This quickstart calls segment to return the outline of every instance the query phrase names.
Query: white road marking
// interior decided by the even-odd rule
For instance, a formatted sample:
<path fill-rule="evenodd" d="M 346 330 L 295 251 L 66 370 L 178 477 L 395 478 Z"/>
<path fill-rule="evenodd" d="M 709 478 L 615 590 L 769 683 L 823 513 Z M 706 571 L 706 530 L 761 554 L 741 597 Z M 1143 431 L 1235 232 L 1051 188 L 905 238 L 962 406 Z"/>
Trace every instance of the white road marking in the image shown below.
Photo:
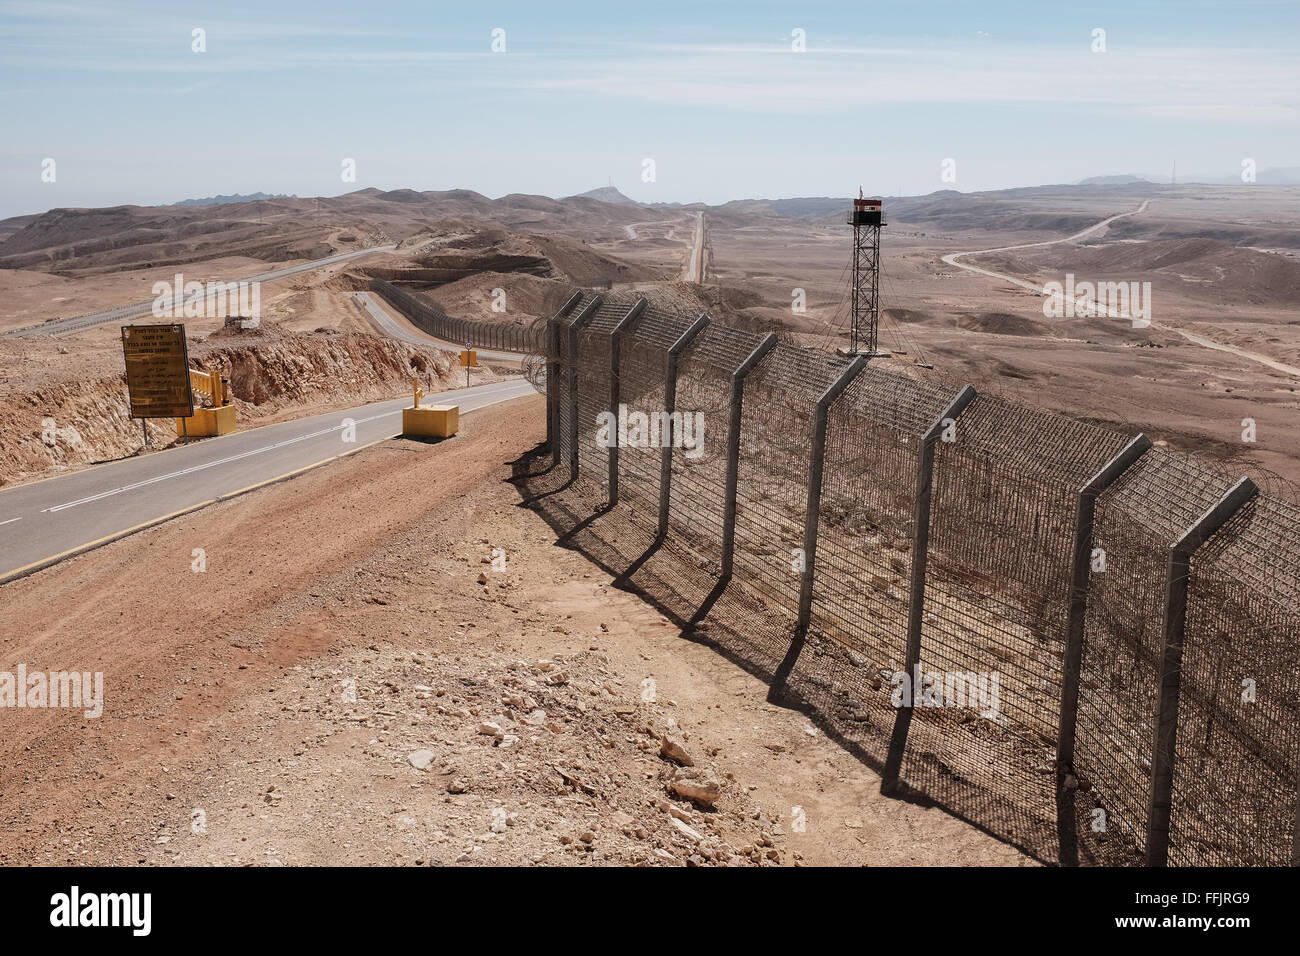
<path fill-rule="evenodd" d="M 4 525 L 22 520 L 22 516 L 14 518 L 5 520 L 6 521 L 0 521 L 0 525 Z"/>
<path fill-rule="evenodd" d="M 331 427 L 277 442 L 234 455 L 149 478 L 77 500 L 41 509 L 42 513 L 54 513 L 89 503 L 171 479 L 185 476 L 217 466 L 248 458 L 269 451 L 339 431 L 346 426 L 341 423 Z M 398 415 L 402 409 L 396 409 L 389 412 L 352 420 L 355 426 Z M 512 382 L 502 382 L 486 386 L 481 394 L 491 395 L 517 384 Z M 469 396 L 467 400 L 472 401 L 475 396 Z M 474 408 L 484 407 L 481 403 Z"/>
<path fill-rule="evenodd" d="M 43 509 L 42 512 L 54 513 L 170 479 L 187 475 L 225 464 L 341 430 L 346 426 L 341 423 L 329 428 L 288 439 L 235 455 L 230 456 L 177 471 L 156 476 L 106 491 L 84 498 Z M 354 419 L 354 424 L 362 424 L 399 414 L 400 409 L 362 419 Z"/>

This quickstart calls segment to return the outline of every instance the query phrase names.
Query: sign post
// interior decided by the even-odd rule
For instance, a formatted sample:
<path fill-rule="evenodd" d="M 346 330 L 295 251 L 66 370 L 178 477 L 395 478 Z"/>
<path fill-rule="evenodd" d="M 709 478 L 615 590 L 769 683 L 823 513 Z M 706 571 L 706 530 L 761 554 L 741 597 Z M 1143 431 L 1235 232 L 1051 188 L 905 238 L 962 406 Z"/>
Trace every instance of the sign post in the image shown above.
<path fill-rule="evenodd" d="M 470 384 L 470 367 L 478 367 L 476 350 L 467 345 L 465 349 L 460 352 L 460 363 L 466 370 L 466 387 L 468 388 Z"/>
<path fill-rule="evenodd" d="M 185 326 L 180 324 L 122 326 L 121 331 L 131 418 L 141 418 L 145 443 L 148 447 L 147 418 L 188 418 L 194 415 L 193 398 L 190 383 Z"/>

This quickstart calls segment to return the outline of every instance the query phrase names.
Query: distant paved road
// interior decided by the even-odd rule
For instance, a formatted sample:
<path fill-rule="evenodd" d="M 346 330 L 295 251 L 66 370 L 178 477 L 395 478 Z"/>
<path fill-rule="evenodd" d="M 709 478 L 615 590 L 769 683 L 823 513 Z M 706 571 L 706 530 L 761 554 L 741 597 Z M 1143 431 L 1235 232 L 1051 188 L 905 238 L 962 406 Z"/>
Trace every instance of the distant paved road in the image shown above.
<path fill-rule="evenodd" d="M 366 292 L 354 292 L 350 294 L 368 313 L 380 329 L 391 337 L 412 344 L 458 352 L 464 348 L 464 344 L 457 344 L 417 331 L 412 331 L 395 319 L 389 311 L 390 307 L 381 298 Z M 521 353 L 476 349 L 479 359 L 501 364 L 519 365 L 524 357 Z"/>
<path fill-rule="evenodd" d="M 692 245 L 683 272 L 684 281 L 703 283 L 702 264 L 704 240 L 704 214 L 701 212 L 696 214 L 696 226 L 693 234 Z"/>
<path fill-rule="evenodd" d="M 29 334 L 58 334 L 113 322 L 119 322 L 152 314 L 155 299 L 146 300 L 92 313 L 55 320 L 4 331 L 0 335 Z M 237 282 L 267 282 L 375 253 L 395 249 L 393 245 L 384 246 L 347 252 L 230 281 Z"/>
<path fill-rule="evenodd" d="M 154 523 L 328 461 L 401 432 L 401 409 L 410 405 L 409 397 L 253 429 L 116 462 L 0 491 L 0 583 Z M 519 380 L 429 394 L 424 403 L 459 404 L 462 412 L 535 393 L 528 381 Z M 355 424 L 355 442 L 343 441 L 348 418 Z"/>

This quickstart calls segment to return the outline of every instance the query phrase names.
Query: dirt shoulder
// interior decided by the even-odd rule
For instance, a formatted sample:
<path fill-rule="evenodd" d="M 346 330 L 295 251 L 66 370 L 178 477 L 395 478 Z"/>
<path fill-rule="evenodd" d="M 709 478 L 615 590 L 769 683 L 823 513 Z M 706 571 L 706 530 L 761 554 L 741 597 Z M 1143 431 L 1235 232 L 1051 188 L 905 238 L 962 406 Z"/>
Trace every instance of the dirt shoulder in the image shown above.
<path fill-rule="evenodd" d="M 103 671 L 103 715 L 86 719 L 80 710 L 0 708 L 0 856 L 2 864 L 647 864 L 1026 864 L 1022 854 L 940 811 L 880 797 L 876 775 L 809 725 L 803 714 L 767 703 L 767 686 L 702 645 L 682 639 L 666 619 L 556 540 L 539 515 L 520 507 L 508 465 L 544 435 L 544 403 L 533 397 L 467 415 L 458 438 L 434 446 L 391 440 L 294 479 L 169 522 L 0 588 L 0 669 Z M 696 764 L 687 770 L 660 754 L 665 735 Z"/>

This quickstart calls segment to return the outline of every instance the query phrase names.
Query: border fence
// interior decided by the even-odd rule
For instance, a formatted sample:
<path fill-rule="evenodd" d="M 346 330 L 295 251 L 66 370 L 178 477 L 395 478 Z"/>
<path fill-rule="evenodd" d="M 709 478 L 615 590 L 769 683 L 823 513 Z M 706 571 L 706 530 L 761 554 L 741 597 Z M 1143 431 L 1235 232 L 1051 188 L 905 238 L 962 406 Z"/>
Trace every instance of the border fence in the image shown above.
<path fill-rule="evenodd" d="M 548 452 L 517 467 L 526 498 L 574 545 L 656 603 L 688 631 L 772 683 L 772 695 L 806 709 L 828 733 L 881 772 L 883 791 L 934 802 L 1039 858 L 1067 865 L 1287 865 L 1300 859 L 1297 825 L 1300 748 L 1300 508 L 1150 441 L 871 363 L 778 343 L 775 336 L 735 329 L 638 292 L 575 293 L 545 328 Z M 602 411 L 657 421 L 655 441 L 597 441 Z M 685 447 L 684 414 L 694 414 L 696 447 Z"/>
<path fill-rule="evenodd" d="M 368 288 L 383 298 L 422 331 L 430 335 L 458 345 L 480 348 L 522 352 L 541 351 L 543 344 L 530 326 L 508 326 L 503 324 L 453 318 L 429 302 L 382 279 L 370 278 Z"/>

